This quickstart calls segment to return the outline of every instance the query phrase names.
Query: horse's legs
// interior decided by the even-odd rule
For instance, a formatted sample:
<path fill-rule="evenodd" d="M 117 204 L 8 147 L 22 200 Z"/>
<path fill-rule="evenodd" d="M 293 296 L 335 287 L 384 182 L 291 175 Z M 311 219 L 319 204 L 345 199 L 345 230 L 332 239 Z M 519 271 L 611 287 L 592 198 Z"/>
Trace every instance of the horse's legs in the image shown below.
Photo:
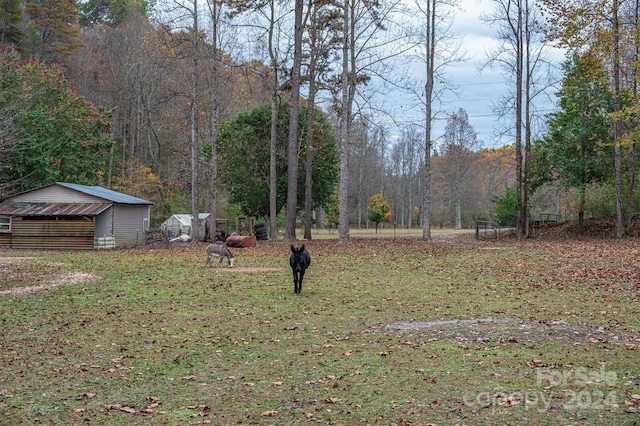
<path fill-rule="evenodd" d="M 294 289 L 294 293 L 298 294 L 298 276 L 295 270 L 293 272 Z"/>
<path fill-rule="evenodd" d="M 300 272 L 298 287 L 298 293 L 301 293 L 302 288 L 302 284 L 305 271 L 303 268 Z"/>

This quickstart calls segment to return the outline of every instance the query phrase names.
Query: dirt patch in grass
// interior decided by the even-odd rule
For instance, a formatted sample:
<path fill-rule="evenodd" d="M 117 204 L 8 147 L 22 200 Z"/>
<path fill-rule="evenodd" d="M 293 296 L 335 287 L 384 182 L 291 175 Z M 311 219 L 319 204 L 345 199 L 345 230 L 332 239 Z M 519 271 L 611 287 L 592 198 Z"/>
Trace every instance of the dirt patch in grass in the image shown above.
<path fill-rule="evenodd" d="M 40 293 L 48 291 L 60 285 L 67 285 L 95 281 L 99 278 L 87 273 L 78 271 L 66 272 L 61 270 L 62 265 L 54 263 L 43 262 L 31 257 L 0 257 L 0 269 L 2 270 L 3 282 L 5 283 L 0 285 L 0 296 L 8 296 L 27 295 Z"/>
<path fill-rule="evenodd" d="M 623 335 L 619 330 L 588 326 L 561 321 L 528 321 L 506 318 L 484 318 L 480 319 L 465 319 L 398 322 L 387 325 L 381 330 L 387 332 L 417 332 L 424 335 L 426 339 L 466 342 L 522 343 L 527 342 L 558 341 L 574 343 L 597 342 L 621 343 L 631 341 L 628 337 Z"/>

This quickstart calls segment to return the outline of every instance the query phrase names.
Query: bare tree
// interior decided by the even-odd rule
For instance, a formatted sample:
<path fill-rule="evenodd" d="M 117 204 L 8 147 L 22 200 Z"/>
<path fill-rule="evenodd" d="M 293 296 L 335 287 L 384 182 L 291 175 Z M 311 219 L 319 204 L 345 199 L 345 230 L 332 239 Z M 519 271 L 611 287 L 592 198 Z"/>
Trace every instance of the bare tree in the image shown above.
<path fill-rule="evenodd" d="M 193 4 L 192 15 L 193 19 L 192 38 L 192 69 L 191 71 L 192 83 L 190 123 L 191 123 L 191 142 L 190 147 L 191 169 L 191 204 L 192 216 L 191 237 L 193 242 L 198 242 L 199 229 L 198 188 L 197 184 L 198 178 L 199 143 L 198 134 L 198 82 L 199 44 L 199 28 L 198 21 L 199 17 L 198 12 L 198 0 L 193 0 Z"/>
<path fill-rule="evenodd" d="M 209 0 L 208 3 L 211 22 L 211 42 L 210 47 L 212 52 L 211 59 L 211 80 L 210 84 L 211 98 L 211 148 L 210 171 L 209 193 L 211 198 L 210 203 L 209 228 L 210 232 L 210 238 L 215 240 L 217 232 L 218 200 L 218 169 L 217 138 L 219 121 L 220 99 L 221 84 L 218 79 L 218 69 L 221 58 L 221 50 L 219 46 L 219 28 L 223 3 L 218 0 Z"/>
<path fill-rule="evenodd" d="M 274 42 L 276 17 L 275 10 L 275 0 L 269 0 L 269 7 L 268 49 L 272 75 L 270 91 L 271 95 L 271 114 L 270 137 L 270 198 L 269 227 L 270 239 L 277 239 L 277 169 L 276 165 L 277 161 L 276 154 L 277 139 L 278 107 L 278 87 L 279 59 L 278 50 Z"/>
<path fill-rule="evenodd" d="M 507 127 L 514 130 L 516 173 L 516 229 L 519 236 L 529 236 L 529 223 L 530 213 L 529 208 L 531 140 L 534 134 L 535 99 L 545 95 L 552 84 L 552 66 L 548 59 L 548 55 L 551 48 L 545 36 L 539 11 L 531 0 L 494 0 L 495 8 L 493 12 L 484 16 L 483 20 L 498 27 L 498 36 L 501 43 L 495 50 L 487 52 L 488 58 L 485 66 L 497 67 L 514 79 L 514 85 L 509 95 L 505 96 L 503 104 L 496 106 L 503 116 L 513 117 L 513 123 Z"/>
<path fill-rule="evenodd" d="M 304 4 L 303 0 L 295 0 L 294 35 L 294 42 L 293 65 L 291 77 L 291 93 L 289 130 L 288 143 L 288 184 L 286 212 L 285 240 L 292 241 L 296 240 L 297 195 L 298 175 L 298 133 L 299 113 L 300 81 L 302 53 L 303 12 Z"/>
<path fill-rule="evenodd" d="M 469 122 L 468 115 L 464 109 L 460 108 L 458 112 L 451 115 L 447 122 L 443 139 L 442 152 L 446 163 L 443 167 L 442 172 L 445 184 L 447 185 L 455 201 L 456 212 L 455 219 L 455 225 L 456 229 L 461 229 L 461 205 L 463 193 L 466 185 L 472 178 L 472 166 L 478 157 L 476 150 L 480 147 L 481 143 L 478 139 L 474 128 Z"/>
<path fill-rule="evenodd" d="M 399 139 L 391 149 L 390 159 L 391 159 L 392 178 L 395 182 L 392 190 L 393 194 L 392 196 L 393 202 L 392 209 L 394 220 L 401 227 L 410 227 L 412 224 L 412 216 L 414 204 L 413 197 L 419 170 L 419 147 L 423 137 L 416 127 L 412 126 L 403 131 Z"/>
<path fill-rule="evenodd" d="M 349 144 L 350 140 L 349 131 L 351 116 L 351 103 L 350 98 L 352 90 L 351 89 L 355 84 L 349 68 L 350 40 L 350 35 L 353 30 L 350 17 L 350 0 L 343 0 L 343 29 L 342 52 L 341 93 L 339 130 L 340 150 L 339 185 L 338 191 L 339 201 L 339 242 L 344 243 L 349 242 L 348 205 L 348 193 L 349 171 L 348 167 L 349 157 Z"/>
<path fill-rule="evenodd" d="M 307 116 L 306 153 L 305 188 L 304 225 L 304 239 L 308 240 L 312 239 L 311 230 L 312 220 L 312 170 L 314 150 L 313 142 L 314 132 L 314 118 L 316 103 L 316 95 L 322 87 L 330 68 L 332 56 L 332 50 L 337 48 L 339 40 L 336 28 L 339 24 L 339 10 L 333 1 L 314 1 L 310 0 L 307 9 L 309 23 L 308 28 L 308 71 L 307 78 L 309 85 Z"/>
<path fill-rule="evenodd" d="M 342 67 L 340 77 L 340 98 L 337 102 L 339 114 L 340 166 L 339 197 L 339 242 L 349 242 L 349 208 L 348 204 L 349 184 L 349 160 L 351 149 L 351 125 L 356 112 L 361 115 L 365 105 L 370 104 L 370 98 L 364 95 L 364 91 L 360 90 L 360 104 L 356 104 L 358 89 L 371 80 L 372 75 L 383 76 L 385 72 L 375 67 L 382 67 L 390 58 L 397 57 L 400 53 L 398 39 L 382 37 L 379 33 L 386 29 L 384 25 L 393 23 L 391 17 L 399 4 L 393 0 L 387 3 L 368 0 L 344 0 L 343 11 Z"/>
<path fill-rule="evenodd" d="M 274 0 L 265 1 L 251 1 L 243 3 L 233 3 L 234 10 L 233 15 L 250 13 L 252 16 L 240 26 L 258 32 L 254 37 L 257 41 L 257 45 L 266 44 L 266 46 L 258 46 L 262 50 L 266 50 L 269 67 L 268 74 L 262 76 L 268 79 L 267 85 L 269 89 L 271 109 L 270 138 L 269 214 L 269 235 L 271 239 L 277 239 L 277 193 L 278 171 L 276 166 L 277 162 L 277 128 L 280 102 L 280 98 L 283 92 L 291 88 L 290 80 L 280 85 L 280 77 L 283 72 L 287 58 L 287 51 L 290 46 L 282 46 L 281 39 L 286 33 L 281 27 L 286 20 L 289 12 L 280 7 L 281 3 Z M 256 69 L 251 72 L 261 72 Z"/>
<path fill-rule="evenodd" d="M 363 222 L 367 223 L 367 204 L 370 198 L 375 194 L 387 195 L 387 189 L 385 178 L 385 159 L 388 142 L 386 130 L 382 127 L 372 125 L 368 117 L 360 115 L 353 121 L 351 135 L 351 149 L 349 163 L 351 169 L 350 176 L 350 199 L 355 199 L 355 213 L 358 227 L 363 228 Z"/>
<path fill-rule="evenodd" d="M 466 56 L 461 50 L 461 42 L 457 35 L 453 33 L 452 26 L 455 15 L 455 11 L 459 6 L 459 0 L 428 0 L 426 1 L 415 1 L 415 7 L 409 10 L 410 14 L 419 18 L 418 28 L 410 29 L 413 49 L 412 58 L 422 64 L 425 69 L 425 82 L 421 84 L 413 79 L 404 79 L 410 83 L 405 88 L 419 104 L 423 111 L 424 143 L 422 149 L 424 156 L 424 173 L 421 184 L 422 188 L 420 204 L 422 231 L 422 239 L 431 240 L 431 192 L 433 170 L 431 160 L 433 147 L 432 125 L 437 113 L 436 103 L 445 90 L 455 90 L 454 86 L 447 83 L 446 68 L 451 65 L 466 60 Z"/>

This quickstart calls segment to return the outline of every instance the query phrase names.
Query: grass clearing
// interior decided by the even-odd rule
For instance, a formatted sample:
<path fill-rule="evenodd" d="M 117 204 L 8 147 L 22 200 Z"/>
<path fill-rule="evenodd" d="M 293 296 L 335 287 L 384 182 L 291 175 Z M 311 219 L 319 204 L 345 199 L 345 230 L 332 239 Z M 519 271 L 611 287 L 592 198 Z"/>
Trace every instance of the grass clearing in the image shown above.
<path fill-rule="evenodd" d="M 233 250 L 237 268 L 231 271 L 205 267 L 205 244 L 178 245 L 167 249 L 114 250 L 85 252 L 0 251 L 0 266 L 11 281 L 0 285 L 0 416 L 10 424 L 285 424 L 478 424 L 634 424 L 640 407 L 640 326 L 637 310 L 640 293 L 640 251 L 636 240 L 540 241 L 477 242 L 467 239 L 424 241 L 413 238 L 378 238 L 367 236 L 343 245 L 328 237 L 306 242 L 313 260 L 300 295 L 295 295 L 288 265 L 289 244 L 280 241 L 262 242 L 255 248 Z M 40 284 L 38 291 L 24 293 L 18 289 Z"/>

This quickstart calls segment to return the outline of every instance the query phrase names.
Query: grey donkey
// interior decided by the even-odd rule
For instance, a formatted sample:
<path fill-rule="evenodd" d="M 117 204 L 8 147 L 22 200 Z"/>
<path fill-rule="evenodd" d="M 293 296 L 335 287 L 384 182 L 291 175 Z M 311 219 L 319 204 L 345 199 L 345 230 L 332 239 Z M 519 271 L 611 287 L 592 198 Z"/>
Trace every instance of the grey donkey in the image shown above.
<path fill-rule="evenodd" d="M 233 267 L 234 259 L 233 255 L 226 246 L 218 244 L 211 244 L 206 247 L 207 257 L 205 265 L 210 266 L 212 257 L 218 257 L 218 267 L 222 267 L 222 262 L 224 257 L 228 258 L 228 263 L 229 267 Z"/>

